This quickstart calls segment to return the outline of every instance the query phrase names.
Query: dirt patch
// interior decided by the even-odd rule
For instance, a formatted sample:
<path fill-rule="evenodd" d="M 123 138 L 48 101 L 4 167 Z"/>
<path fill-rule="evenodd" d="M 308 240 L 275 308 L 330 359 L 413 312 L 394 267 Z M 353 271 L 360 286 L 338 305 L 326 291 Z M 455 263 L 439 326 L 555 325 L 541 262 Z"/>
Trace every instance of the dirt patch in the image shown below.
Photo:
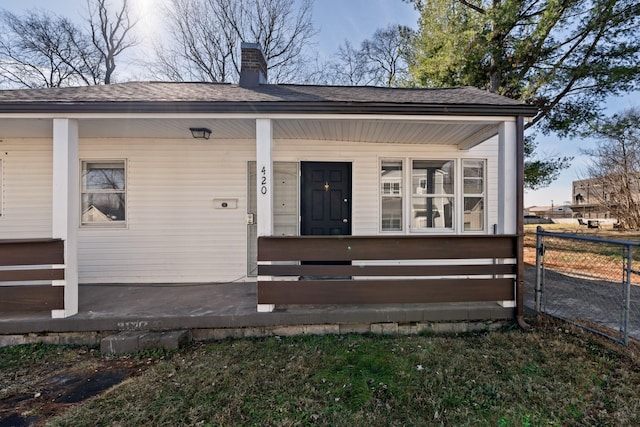
<path fill-rule="evenodd" d="M 79 402 L 96 395 L 122 382 L 131 376 L 130 371 L 118 368 L 100 372 L 93 374 L 88 377 L 82 376 L 56 378 L 65 384 L 64 392 L 58 395 L 53 401 L 55 403 L 74 403 Z"/>
<path fill-rule="evenodd" d="M 589 279 L 597 279 L 615 282 L 623 282 L 623 272 L 622 261 L 613 257 L 590 252 L 578 256 L 570 249 L 555 249 L 547 254 L 544 260 L 545 264 L 545 268 L 576 277 L 581 277 Z M 536 266 L 536 237 L 535 233 L 525 233 L 524 240 L 524 263 L 532 266 Z M 640 276 L 636 275 L 631 275 L 632 285 L 640 285 Z M 606 238 L 613 238 L 624 241 L 623 236 L 612 236 L 598 235 L 595 237 Z M 634 237 L 633 240 L 637 240 L 638 235 L 629 233 L 627 237 Z"/>
<path fill-rule="evenodd" d="M 34 416 L 25 416 L 15 413 L 14 413 L 0 420 L 0 427 L 23 427 L 32 426 L 36 424 L 38 420 L 38 418 Z"/>
<path fill-rule="evenodd" d="M 0 427 L 35 427 L 44 425 L 51 417 L 65 411 L 73 405 L 100 394 L 145 371 L 152 363 L 151 359 L 142 360 L 130 358 L 106 359 L 87 351 L 80 351 L 74 361 L 64 360 L 53 363 L 49 362 L 39 367 L 31 367 L 23 372 L 17 372 L 8 384 L 3 384 L 0 393 Z"/>

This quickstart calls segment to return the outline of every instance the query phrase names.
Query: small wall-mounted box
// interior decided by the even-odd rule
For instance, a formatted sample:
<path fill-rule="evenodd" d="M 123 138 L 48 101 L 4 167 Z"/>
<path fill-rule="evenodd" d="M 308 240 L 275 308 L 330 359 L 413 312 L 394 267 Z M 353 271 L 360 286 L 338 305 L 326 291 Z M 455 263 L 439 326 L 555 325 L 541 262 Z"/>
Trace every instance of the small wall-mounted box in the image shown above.
<path fill-rule="evenodd" d="M 217 209 L 236 209 L 237 207 L 238 199 L 214 199 L 214 208 Z"/>

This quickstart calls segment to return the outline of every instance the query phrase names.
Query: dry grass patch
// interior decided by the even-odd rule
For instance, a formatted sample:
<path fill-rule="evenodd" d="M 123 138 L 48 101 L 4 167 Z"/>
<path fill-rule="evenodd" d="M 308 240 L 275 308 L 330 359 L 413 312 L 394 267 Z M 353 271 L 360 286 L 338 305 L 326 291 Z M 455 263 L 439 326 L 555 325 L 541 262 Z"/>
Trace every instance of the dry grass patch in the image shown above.
<path fill-rule="evenodd" d="M 63 415 L 50 421 L 52 426 L 137 425 L 205 426 L 222 425 L 473 425 L 511 426 L 532 425 L 640 425 L 640 370 L 636 356 L 628 350 L 553 321 L 537 321 L 532 333 L 510 328 L 496 332 L 454 336 L 365 336 L 359 335 L 232 340 L 196 345 L 158 361 L 143 373 L 97 398 L 75 406 Z"/>

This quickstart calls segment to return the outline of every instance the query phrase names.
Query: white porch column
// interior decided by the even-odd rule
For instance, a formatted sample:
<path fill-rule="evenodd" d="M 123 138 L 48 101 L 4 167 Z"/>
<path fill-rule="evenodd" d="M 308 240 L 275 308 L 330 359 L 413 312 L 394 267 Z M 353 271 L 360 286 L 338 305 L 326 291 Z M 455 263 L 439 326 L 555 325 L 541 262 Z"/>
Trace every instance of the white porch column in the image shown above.
<path fill-rule="evenodd" d="M 517 176 L 517 167 L 518 163 L 517 152 L 517 138 L 516 123 L 511 121 L 500 124 L 498 133 L 499 145 L 499 150 L 498 161 L 499 165 L 498 182 L 498 234 L 517 234 L 517 185 L 518 181 Z M 515 307 L 515 300 L 513 301 L 497 301 L 502 307 Z"/>
<path fill-rule="evenodd" d="M 516 126 L 515 122 L 503 122 L 499 127 L 499 156 L 498 161 L 499 165 L 498 180 L 498 234 L 517 234 L 517 145 Z"/>
<path fill-rule="evenodd" d="M 273 166 L 272 151 L 273 145 L 272 124 L 271 119 L 256 119 L 256 150 L 257 220 L 257 236 L 273 236 Z M 273 304 L 257 304 L 257 312 L 271 312 L 276 308 Z M 270 280 L 270 276 L 258 276 L 258 280 Z M 258 260 L 258 264 L 262 263 Z"/>
<path fill-rule="evenodd" d="M 78 313 L 78 250 L 77 246 L 79 219 L 79 187 L 78 124 L 76 120 L 66 119 L 53 119 L 53 193 L 52 216 L 52 237 L 64 240 L 65 280 L 53 281 L 53 285 L 64 286 L 64 310 L 52 310 L 52 318 L 68 317 Z"/>

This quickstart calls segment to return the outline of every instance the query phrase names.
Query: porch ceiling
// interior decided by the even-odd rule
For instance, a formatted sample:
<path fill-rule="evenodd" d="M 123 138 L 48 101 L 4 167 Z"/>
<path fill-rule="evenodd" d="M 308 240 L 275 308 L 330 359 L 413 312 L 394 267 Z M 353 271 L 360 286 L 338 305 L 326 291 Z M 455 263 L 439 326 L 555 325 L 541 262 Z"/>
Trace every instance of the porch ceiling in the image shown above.
<path fill-rule="evenodd" d="M 380 143 L 433 144 L 458 145 L 464 148 L 468 148 L 496 134 L 500 120 L 474 120 L 467 117 L 450 121 L 375 119 L 364 118 L 352 119 L 331 119 L 275 119 L 273 127 L 273 139 L 345 141 Z M 211 139 L 227 140 L 232 139 L 255 139 L 255 120 L 251 118 L 181 118 L 177 119 L 149 118 L 140 119 L 107 118 L 103 119 L 79 119 L 79 138 L 128 138 L 177 139 L 190 138 L 189 127 L 206 127 L 212 130 Z M 52 119 L 34 118 L 9 119 L 4 117 L 0 122 L 0 139 L 5 138 L 52 138 Z"/>

